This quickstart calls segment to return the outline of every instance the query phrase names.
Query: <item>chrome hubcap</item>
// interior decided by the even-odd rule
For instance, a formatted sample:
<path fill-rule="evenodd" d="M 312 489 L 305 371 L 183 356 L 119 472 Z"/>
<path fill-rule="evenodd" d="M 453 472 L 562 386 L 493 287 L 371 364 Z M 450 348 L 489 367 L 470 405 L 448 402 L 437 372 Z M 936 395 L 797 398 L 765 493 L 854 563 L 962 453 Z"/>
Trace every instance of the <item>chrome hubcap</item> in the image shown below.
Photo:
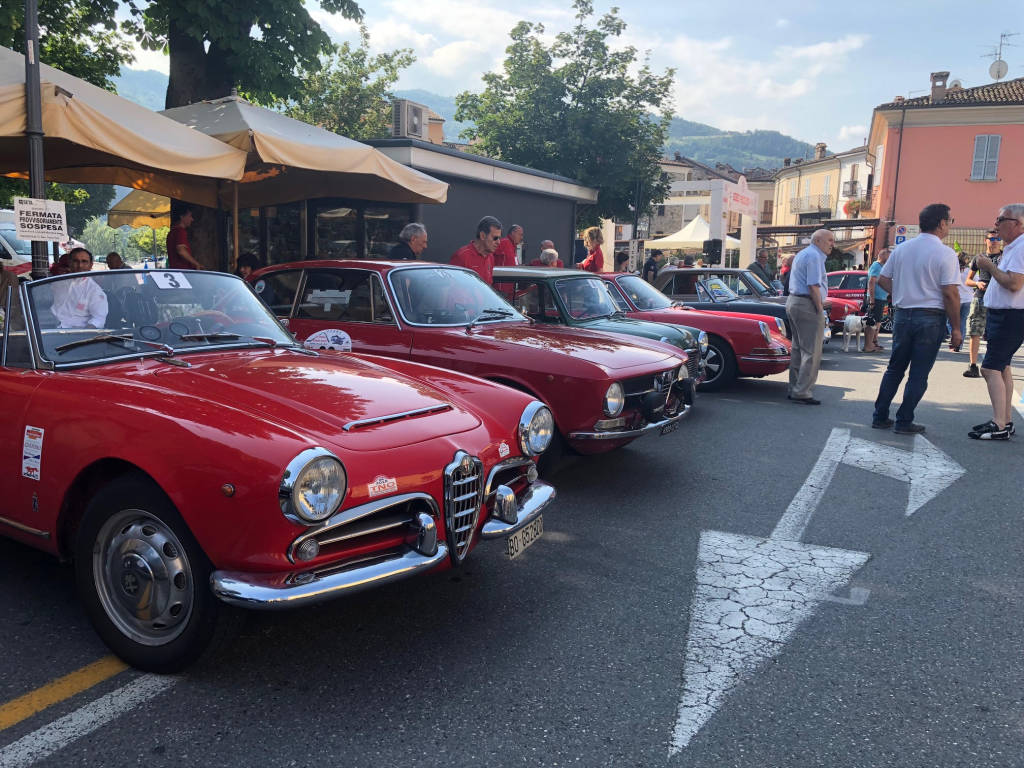
<path fill-rule="evenodd" d="M 722 365 L 722 358 L 717 348 L 709 345 L 705 359 L 705 364 L 707 375 L 705 381 L 710 382 L 717 378 L 721 371 Z"/>
<path fill-rule="evenodd" d="M 106 614 L 122 633 L 137 643 L 152 646 L 163 645 L 177 638 L 185 628 L 194 606 L 194 585 L 190 565 L 180 542 L 171 529 L 157 518 L 142 510 L 122 510 L 106 521 L 99 532 L 93 545 L 92 570 L 95 588 Z"/>

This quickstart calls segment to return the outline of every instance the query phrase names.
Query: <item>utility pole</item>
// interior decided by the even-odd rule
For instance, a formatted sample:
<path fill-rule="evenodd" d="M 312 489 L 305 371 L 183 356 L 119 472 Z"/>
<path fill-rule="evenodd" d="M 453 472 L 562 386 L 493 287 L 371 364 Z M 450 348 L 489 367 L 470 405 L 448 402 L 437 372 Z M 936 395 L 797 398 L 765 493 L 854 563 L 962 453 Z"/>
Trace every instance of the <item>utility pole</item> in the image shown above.
<path fill-rule="evenodd" d="M 26 131 L 29 159 L 29 177 L 30 197 L 37 199 L 45 199 L 43 144 L 40 83 L 38 9 L 37 0 L 25 0 L 26 74 L 25 80 L 26 96 Z M 37 279 L 49 275 L 49 261 L 47 253 L 47 243 L 43 241 L 32 241 L 32 278 Z"/>

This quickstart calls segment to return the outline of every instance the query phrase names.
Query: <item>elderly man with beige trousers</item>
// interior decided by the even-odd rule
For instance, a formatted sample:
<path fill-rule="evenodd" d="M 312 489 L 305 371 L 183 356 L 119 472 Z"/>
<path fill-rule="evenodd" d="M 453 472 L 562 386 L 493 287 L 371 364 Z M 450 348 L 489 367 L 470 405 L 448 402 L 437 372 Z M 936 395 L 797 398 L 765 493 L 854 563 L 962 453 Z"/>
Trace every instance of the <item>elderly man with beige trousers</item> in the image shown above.
<path fill-rule="evenodd" d="M 819 405 L 820 401 L 813 397 L 813 389 L 819 370 L 822 352 L 823 337 L 826 320 L 824 303 L 827 296 L 826 256 L 833 249 L 835 237 L 829 230 L 819 229 L 813 234 L 810 245 L 798 253 L 793 260 L 790 273 L 789 294 L 786 304 L 792 338 L 791 361 L 789 371 L 789 389 L 788 398 L 795 403 L 807 405 Z"/>

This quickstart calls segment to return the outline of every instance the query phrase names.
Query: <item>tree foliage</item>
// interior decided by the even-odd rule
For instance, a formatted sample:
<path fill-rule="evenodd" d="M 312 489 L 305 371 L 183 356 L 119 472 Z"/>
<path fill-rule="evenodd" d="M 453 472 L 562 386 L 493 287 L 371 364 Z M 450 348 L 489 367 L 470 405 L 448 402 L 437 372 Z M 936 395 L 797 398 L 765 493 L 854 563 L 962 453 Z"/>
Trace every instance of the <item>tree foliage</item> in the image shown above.
<path fill-rule="evenodd" d="M 412 50 L 405 48 L 372 56 L 369 51 L 369 35 L 363 26 L 360 31 L 360 43 L 357 47 L 347 43 L 335 47 L 333 53 L 323 59 L 319 71 L 305 73 L 299 90 L 293 100 L 283 105 L 288 116 L 358 140 L 381 137 L 388 134 L 391 117 L 390 99 L 401 70 L 411 65 L 415 60 Z"/>
<path fill-rule="evenodd" d="M 104 255 L 112 251 L 117 251 L 125 261 L 131 264 L 139 264 L 146 258 L 152 256 L 153 232 L 149 227 L 141 227 L 131 231 L 110 228 L 102 218 L 95 217 L 87 221 L 78 239 L 85 243 L 86 247 L 96 256 Z M 169 227 L 164 227 L 156 230 L 157 255 L 161 258 L 166 256 L 165 242 Z"/>
<path fill-rule="evenodd" d="M 331 52 L 332 44 L 328 36 L 307 11 L 302 0 L 127 0 L 131 18 L 124 26 L 146 49 L 167 51 L 171 57 L 166 107 L 175 107 L 201 100 L 227 96 L 232 88 L 238 87 L 264 103 L 290 98 L 299 91 L 301 83 L 300 70 L 314 71 L 318 69 L 320 56 Z M 354 0 L 321 0 L 320 8 L 350 19 L 361 20 L 362 11 Z"/>
<path fill-rule="evenodd" d="M 665 198 L 669 187 L 658 166 L 670 117 L 670 92 L 674 70 L 653 73 L 647 60 L 640 61 L 635 47 L 612 47 L 627 27 L 615 8 L 595 21 L 591 0 L 574 0 L 576 24 L 571 30 L 559 33 L 550 45 L 543 42 L 544 26 L 524 21 L 513 28 L 502 71 L 484 74 L 484 93 L 459 93 L 456 119 L 473 121 L 474 125 L 461 134 L 492 157 L 573 178 L 600 190 L 597 204 L 581 210 L 580 226 L 603 218 L 633 219 L 635 200 L 640 199 L 640 213 L 649 211 L 651 202 Z"/>

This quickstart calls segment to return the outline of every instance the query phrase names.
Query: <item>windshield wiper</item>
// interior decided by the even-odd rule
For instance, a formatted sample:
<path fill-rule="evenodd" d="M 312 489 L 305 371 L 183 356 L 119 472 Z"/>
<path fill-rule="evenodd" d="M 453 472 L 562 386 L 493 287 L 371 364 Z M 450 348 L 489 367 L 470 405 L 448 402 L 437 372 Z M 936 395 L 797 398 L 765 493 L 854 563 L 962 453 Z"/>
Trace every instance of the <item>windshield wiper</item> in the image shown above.
<path fill-rule="evenodd" d="M 174 356 L 175 349 L 169 345 L 135 338 L 129 334 L 108 334 L 98 334 L 89 338 L 75 341 L 64 344 L 55 348 L 55 351 L 61 354 L 71 349 L 96 343 L 109 343 L 128 348 L 141 344 L 160 350 L 169 356 Z"/>
<path fill-rule="evenodd" d="M 240 334 L 221 332 L 213 332 L 211 333 L 191 333 L 179 336 L 179 340 L 188 341 L 198 340 L 207 341 L 230 340 L 241 338 Z"/>
<path fill-rule="evenodd" d="M 480 312 L 470 323 L 467 327 L 467 332 L 479 322 L 490 319 L 513 317 L 513 313 L 507 310 L 491 308 L 487 308 L 480 311 Z"/>

